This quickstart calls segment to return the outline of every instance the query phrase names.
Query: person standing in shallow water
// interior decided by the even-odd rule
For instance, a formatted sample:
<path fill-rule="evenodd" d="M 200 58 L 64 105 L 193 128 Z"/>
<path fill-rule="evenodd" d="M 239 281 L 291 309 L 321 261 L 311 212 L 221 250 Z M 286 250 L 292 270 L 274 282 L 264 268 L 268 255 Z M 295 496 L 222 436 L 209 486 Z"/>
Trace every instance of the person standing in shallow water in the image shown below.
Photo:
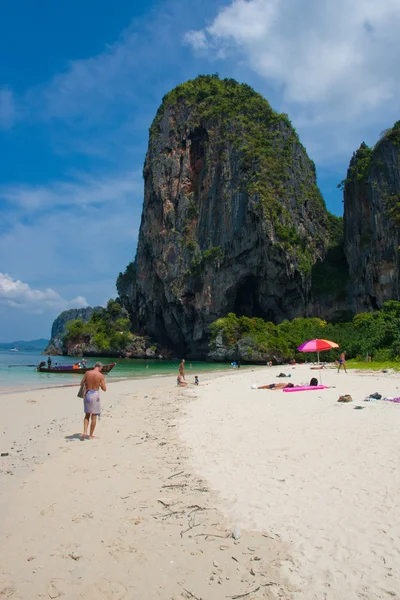
<path fill-rule="evenodd" d="M 96 362 L 93 370 L 87 371 L 84 376 L 81 383 L 86 383 L 86 392 L 84 400 L 84 411 L 85 415 L 84 420 L 84 430 L 82 435 L 82 439 L 86 439 L 90 421 L 90 432 L 89 439 L 94 439 L 94 432 L 97 422 L 97 418 L 101 413 L 100 388 L 105 392 L 107 388 L 104 376 L 101 371 L 103 366 L 101 362 Z"/>
<path fill-rule="evenodd" d="M 338 372 L 338 374 L 343 366 L 345 373 L 347 373 L 346 364 L 346 351 L 343 351 L 340 356 L 339 361 Z"/>

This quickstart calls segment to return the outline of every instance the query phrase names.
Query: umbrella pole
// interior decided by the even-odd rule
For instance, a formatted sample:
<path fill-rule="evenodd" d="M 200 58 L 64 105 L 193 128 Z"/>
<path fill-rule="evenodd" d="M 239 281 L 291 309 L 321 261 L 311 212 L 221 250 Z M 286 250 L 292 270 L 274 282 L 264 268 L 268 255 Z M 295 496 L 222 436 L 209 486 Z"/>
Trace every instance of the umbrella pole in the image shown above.
<path fill-rule="evenodd" d="M 319 375 L 320 383 L 322 386 L 322 370 L 320 367 L 319 371 Z M 318 366 L 320 366 L 320 362 L 319 351 L 317 351 L 318 359 Z"/>

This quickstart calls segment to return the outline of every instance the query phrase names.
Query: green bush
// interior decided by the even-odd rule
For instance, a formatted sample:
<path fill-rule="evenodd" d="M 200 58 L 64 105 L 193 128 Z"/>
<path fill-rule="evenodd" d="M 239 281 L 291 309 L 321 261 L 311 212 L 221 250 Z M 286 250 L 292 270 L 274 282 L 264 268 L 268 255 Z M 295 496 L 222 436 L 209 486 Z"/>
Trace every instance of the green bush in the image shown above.
<path fill-rule="evenodd" d="M 221 336 L 224 343 L 231 349 L 241 338 L 251 338 L 259 352 L 277 351 L 286 359 L 307 360 L 314 361 L 318 358 L 316 353 L 301 353 L 296 350 L 303 342 L 318 338 L 331 340 L 339 344 L 339 349 L 325 351 L 320 354 L 320 360 L 333 361 L 342 350 L 346 350 L 348 358 L 356 358 L 360 360 L 365 360 L 366 356 L 372 356 L 374 361 L 383 362 L 397 360 L 400 355 L 400 302 L 390 301 L 385 304 L 382 309 L 372 313 L 362 313 L 355 316 L 351 322 L 329 323 L 318 318 L 297 318 L 291 321 L 286 320 L 277 325 L 259 318 L 237 317 L 234 313 L 230 313 L 224 318 L 219 319 L 210 326 L 210 338 L 211 348 L 215 344 L 217 337 Z"/>
<path fill-rule="evenodd" d="M 85 323 L 81 320 L 76 320 L 67 324 L 66 329 L 66 333 L 63 339 L 64 348 L 69 343 L 94 344 L 99 351 L 122 350 L 130 343 L 132 336 L 130 329 L 130 322 L 126 312 L 118 301 L 114 300 L 109 300 L 106 308 L 93 313 L 89 321 Z"/>

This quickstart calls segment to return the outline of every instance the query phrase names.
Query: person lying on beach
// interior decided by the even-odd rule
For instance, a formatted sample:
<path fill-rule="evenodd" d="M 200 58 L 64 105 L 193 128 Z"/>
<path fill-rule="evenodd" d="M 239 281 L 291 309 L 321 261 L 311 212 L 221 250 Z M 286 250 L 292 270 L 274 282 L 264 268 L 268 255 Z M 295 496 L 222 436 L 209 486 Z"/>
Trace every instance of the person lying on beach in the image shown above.
<path fill-rule="evenodd" d="M 297 386 L 292 383 L 271 383 L 273 384 L 269 384 L 262 386 L 256 386 L 255 389 L 269 389 L 273 390 L 277 389 L 281 389 L 297 387 L 304 387 L 300 385 L 297 385 Z M 310 382 L 309 386 L 312 387 L 318 386 L 318 381 L 316 378 L 312 378 Z"/>
<path fill-rule="evenodd" d="M 285 383 L 287 384 L 281 383 L 271 383 L 273 384 L 269 384 L 261 386 L 256 386 L 255 390 L 256 389 L 269 389 L 273 390 L 278 389 L 290 388 L 295 387 L 294 384 L 290 383 Z"/>
<path fill-rule="evenodd" d="M 181 373 L 177 378 L 177 385 L 181 387 L 187 386 L 187 382 L 184 379 L 184 377 Z"/>

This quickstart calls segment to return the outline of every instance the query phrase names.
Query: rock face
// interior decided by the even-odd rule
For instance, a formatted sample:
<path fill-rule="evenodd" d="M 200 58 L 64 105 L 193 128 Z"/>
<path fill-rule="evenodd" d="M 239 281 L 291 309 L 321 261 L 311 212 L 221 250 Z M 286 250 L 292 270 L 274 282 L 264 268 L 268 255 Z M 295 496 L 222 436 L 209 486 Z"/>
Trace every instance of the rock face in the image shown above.
<path fill-rule="evenodd" d="M 62 337 L 66 330 L 65 329 L 67 323 L 74 320 L 79 319 L 85 322 L 88 322 L 93 313 L 102 310 L 102 307 L 89 307 L 76 309 L 72 309 L 64 311 L 57 317 L 53 323 L 51 333 L 51 338 L 47 346 L 44 351 L 44 354 L 55 355 L 63 355 L 63 348 Z"/>
<path fill-rule="evenodd" d="M 279 353 L 275 351 L 267 352 L 262 352 L 257 349 L 257 345 L 254 340 L 249 337 L 242 338 L 235 344 L 233 348 L 228 348 L 220 334 L 211 346 L 210 351 L 207 356 L 207 359 L 216 362 L 222 362 L 241 361 L 242 363 L 261 364 L 265 365 L 266 363 L 271 361 L 276 364 L 280 364 L 284 361 L 284 357 Z"/>
<path fill-rule="evenodd" d="M 400 186 L 400 120 L 391 129 L 386 131 L 380 141 L 372 149 L 362 144 L 351 160 L 344 186 L 344 230 L 345 248 L 351 283 L 351 309 L 355 312 L 359 312 L 379 309 L 387 300 L 399 300 L 399 262 Z"/>
<path fill-rule="evenodd" d="M 131 318 L 135 331 L 151 336 L 162 344 L 193 357 L 207 355 L 209 323 L 231 311 L 239 315 L 258 316 L 275 322 L 305 314 L 310 299 L 311 267 L 319 259 L 323 259 L 330 239 L 329 216 L 317 186 L 314 165 L 307 155 L 286 115 L 277 114 L 263 98 L 246 85 L 208 75 L 183 84 L 165 96 L 151 127 L 149 145 L 144 168 L 145 194 L 136 260 L 118 280 L 119 295 Z"/>

